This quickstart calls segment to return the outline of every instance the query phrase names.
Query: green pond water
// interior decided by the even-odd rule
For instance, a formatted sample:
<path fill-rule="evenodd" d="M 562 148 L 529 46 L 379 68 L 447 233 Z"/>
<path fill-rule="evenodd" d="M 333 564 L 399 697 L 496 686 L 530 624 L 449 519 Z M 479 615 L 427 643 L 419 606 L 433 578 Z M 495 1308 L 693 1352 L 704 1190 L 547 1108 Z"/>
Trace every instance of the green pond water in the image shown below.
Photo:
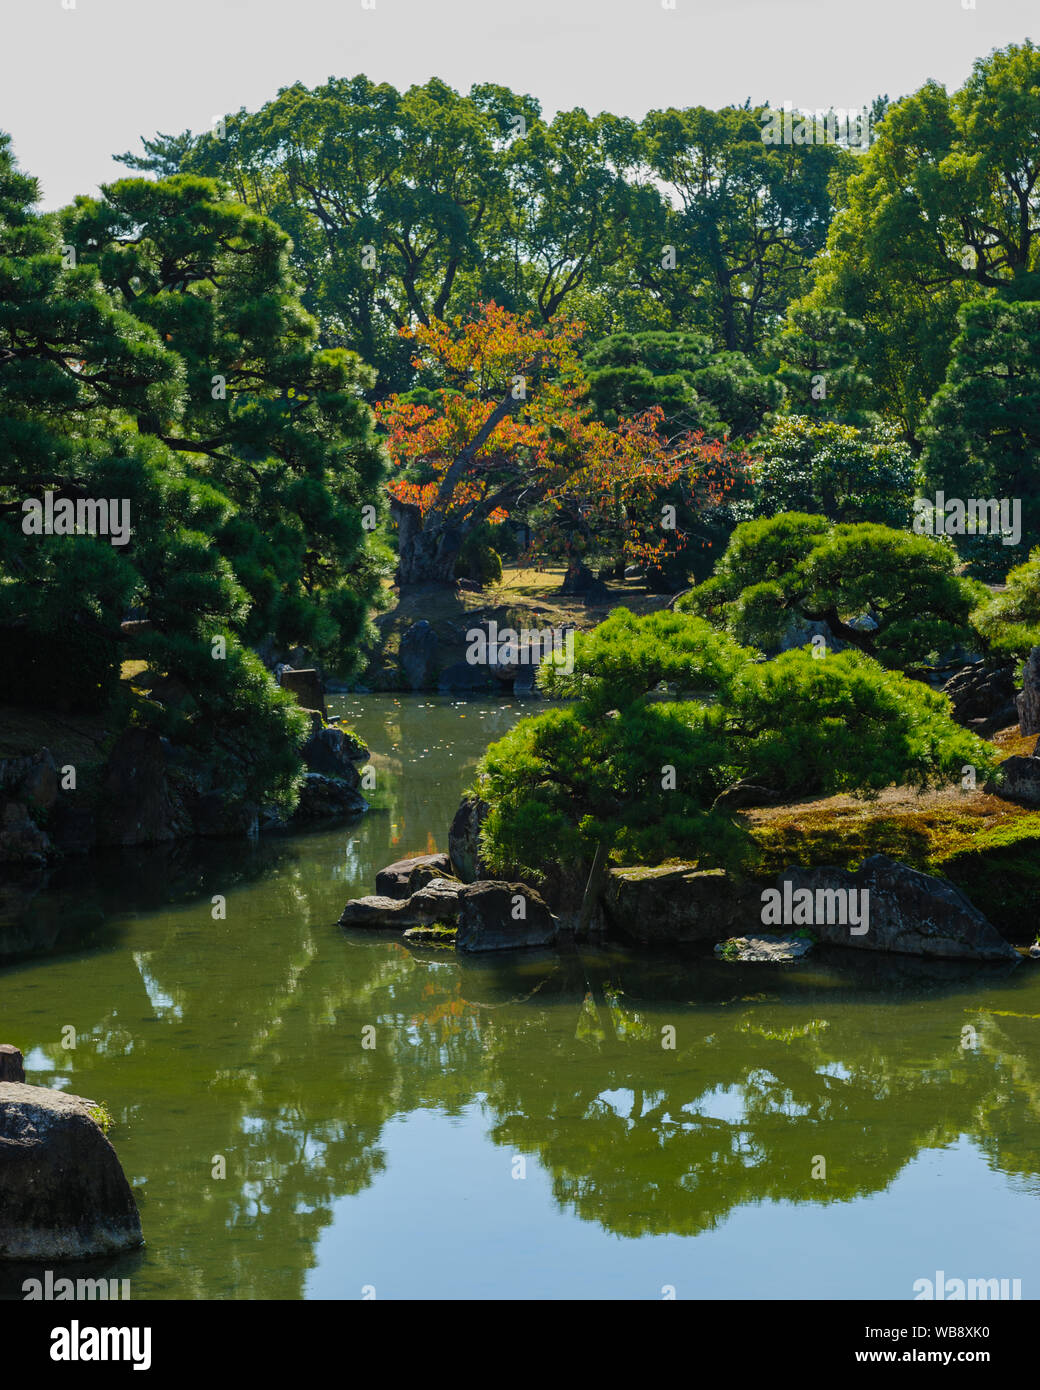
<path fill-rule="evenodd" d="M 615 948 L 458 961 L 452 952 L 412 951 L 389 935 L 344 934 L 335 924 L 347 898 L 373 891 L 375 870 L 407 853 L 446 849 L 446 829 L 478 755 L 524 712 L 520 703 L 383 696 L 334 699 L 371 745 L 377 776 L 374 811 L 354 823 L 250 846 L 210 842 L 68 862 L 20 912 L 20 939 L 49 949 L 0 968 L 0 1037 L 26 1053 L 28 1080 L 104 1101 L 114 1117 L 112 1137 L 140 1204 L 147 1245 L 140 1252 L 69 1271 L 130 1278 L 132 1298 L 664 1298 L 908 1298 L 920 1278 L 1019 1278 L 1024 1299 L 1040 1296 L 1040 968 L 970 967 L 846 952 L 788 967 L 735 965 L 694 952 L 641 955 Z M 29 1266 L 0 1266 L 0 1296 L 18 1297 Z M 226 899 L 226 918 L 213 920 L 213 895 Z"/>

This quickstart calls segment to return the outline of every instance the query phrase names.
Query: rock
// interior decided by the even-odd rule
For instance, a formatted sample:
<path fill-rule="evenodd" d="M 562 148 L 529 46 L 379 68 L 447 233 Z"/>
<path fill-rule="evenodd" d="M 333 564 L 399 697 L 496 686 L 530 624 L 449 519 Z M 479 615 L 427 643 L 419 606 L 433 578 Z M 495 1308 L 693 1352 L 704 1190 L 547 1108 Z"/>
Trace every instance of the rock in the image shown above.
<path fill-rule="evenodd" d="M 88 1110 L 92 1102 L 62 1092 L 24 1084 L 0 1083 L 0 1237 L 0 1259 L 36 1260 L 83 1259 L 111 1254 L 142 1245 L 141 1223 L 134 1197 L 113 1148 Z"/>
<path fill-rule="evenodd" d="M 378 872 L 376 878 L 376 894 L 394 899 L 406 899 L 434 879 L 446 877 L 452 873 L 452 864 L 448 854 L 437 854 L 417 856 L 394 862 Z"/>
<path fill-rule="evenodd" d="M 833 867 L 789 868 L 777 877 L 776 885 L 784 899 L 783 921 L 807 928 L 820 942 L 868 950 L 950 958 L 1009 961 L 1019 955 L 953 883 L 918 871 L 880 854 L 867 859 L 856 873 Z M 788 909 L 795 893 L 805 888 L 811 892 L 810 920 L 803 921 Z M 857 893 L 854 913 L 848 912 L 850 890 Z M 855 915 L 859 924 L 854 931 L 850 919 Z"/>
<path fill-rule="evenodd" d="M 731 938 L 714 946 L 714 953 L 727 960 L 757 963 L 782 963 L 802 959 L 812 948 L 812 940 L 802 937 L 757 933 L 752 935 Z"/>
<path fill-rule="evenodd" d="M 296 669 L 287 665 L 280 670 L 279 681 L 282 687 L 292 692 L 301 708 L 316 710 L 325 716 L 326 712 L 322 683 L 319 672 L 314 668 Z"/>
<path fill-rule="evenodd" d="M 1033 646 L 1023 667 L 1023 688 L 1016 701 L 1019 719 L 1020 733 L 1026 735 L 1040 732 L 1040 646 Z"/>
<path fill-rule="evenodd" d="M 636 564 L 625 566 L 624 573 L 624 578 L 626 581 L 642 579 L 643 575 L 642 567 Z"/>
<path fill-rule="evenodd" d="M 1030 946 L 1028 954 L 1031 959 L 1040 959 L 1040 943 L 1035 943 Z"/>
<path fill-rule="evenodd" d="M 610 592 L 605 583 L 598 579 L 584 562 L 573 558 L 569 564 L 559 591 L 561 595 L 575 595 L 583 597 L 587 603 L 604 601 L 610 598 Z"/>
<path fill-rule="evenodd" d="M 57 847 L 52 834 L 37 823 L 39 812 L 52 812 L 59 800 L 59 782 L 55 762 L 49 750 L 44 748 L 35 754 L 0 760 L 0 863 L 40 867 L 55 855 Z"/>
<path fill-rule="evenodd" d="M 867 612 L 849 620 L 847 626 L 853 631 L 869 633 L 878 631 L 880 625 L 877 620 L 871 613 Z"/>
<path fill-rule="evenodd" d="M 751 807 L 776 804 L 782 800 L 782 794 L 745 781 L 740 781 L 719 794 L 713 803 L 711 810 L 736 810 Z"/>
<path fill-rule="evenodd" d="M 347 902 L 338 924 L 345 927 L 401 929 L 408 927 L 429 926 L 453 917 L 458 913 L 461 885 L 456 881 L 437 877 L 406 899 L 397 899 L 381 895 L 369 896 Z"/>
<path fill-rule="evenodd" d="M 503 950 L 551 945 L 556 935 L 556 924 L 545 902 L 537 892 L 523 884 L 481 880 L 463 887 L 458 896 L 459 907 L 456 946 L 459 951 L 469 952 Z"/>
<path fill-rule="evenodd" d="M 382 896 L 370 895 L 361 898 L 348 901 L 339 920 L 338 926 L 353 928 L 383 928 L 399 930 L 412 924 L 408 912 L 408 901 Z"/>
<path fill-rule="evenodd" d="M 103 845 L 125 847 L 166 842 L 191 832 L 191 826 L 180 799 L 174 792 L 169 780 L 166 755 L 160 735 L 152 728 L 131 725 L 119 735 L 108 758 L 101 789 L 101 809 L 98 818 L 98 842 Z"/>
<path fill-rule="evenodd" d="M 472 692 L 498 690 L 499 686 L 489 667 L 470 663 L 464 660 L 451 664 L 441 671 L 437 683 L 437 690 L 444 692 Z"/>
<path fill-rule="evenodd" d="M 761 890 L 734 878 L 721 870 L 698 870 L 688 865 L 673 866 L 612 868 L 603 901 L 604 922 L 609 931 L 640 943 L 653 945 L 725 940 L 761 923 Z"/>
<path fill-rule="evenodd" d="M 340 778 L 326 776 L 316 772 L 306 772 L 298 802 L 292 818 L 293 823 L 360 815 L 368 809 L 368 802 L 355 788 Z"/>
<path fill-rule="evenodd" d="M 533 664 L 519 666 L 513 681 L 512 691 L 514 695 L 528 697 L 538 695 L 536 682 L 538 667 Z"/>
<path fill-rule="evenodd" d="M 313 712 L 311 733 L 301 750 L 301 756 L 308 771 L 342 779 L 356 790 L 360 784 L 360 776 L 355 764 L 366 761 L 370 755 L 368 747 L 355 735 L 332 725 L 324 725 L 320 713 Z"/>
<path fill-rule="evenodd" d="M 952 675 L 941 688 L 950 699 L 952 706 L 952 717 L 958 722 L 984 737 L 1016 722 L 1015 690 L 1011 667 L 1002 665 L 987 665 L 979 661 L 963 667 Z"/>
<path fill-rule="evenodd" d="M 826 621 L 806 619 L 793 611 L 789 616 L 787 625 L 780 637 L 776 652 L 785 652 L 789 650 L 802 648 L 811 644 L 814 637 L 821 636 L 825 639 L 827 651 L 834 653 L 844 650 L 848 644 L 835 636 Z"/>
<path fill-rule="evenodd" d="M 43 748 L 31 758 L 30 764 L 21 780 L 20 793 L 30 806 L 43 810 L 50 810 L 59 799 L 59 777 L 54 759 L 48 748 Z"/>
<path fill-rule="evenodd" d="M 1 1044 L 0 1049 L 0 1083 L 25 1083 L 24 1057 L 20 1050 L 9 1044 Z"/>
<path fill-rule="evenodd" d="M 254 803 L 233 798 L 215 789 L 192 800 L 191 811 L 194 834 L 207 838 L 254 837 L 259 831 L 259 809 Z"/>
<path fill-rule="evenodd" d="M 54 846 L 48 834 L 34 823 L 26 803 L 19 801 L 0 802 L 0 864 L 16 864 L 28 866 L 42 866 L 54 854 Z"/>
<path fill-rule="evenodd" d="M 435 681 L 438 641 L 436 633 L 427 620 L 419 620 L 411 625 L 403 634 L 400 641 L 399 662 L 402 680 L 406 688 L 415 691 L 433 689 Z"/>
<path fill-rule="evenodd" d="M 995 777 L 985 784 L 985 791 L 999 796 L 1033 805 L 1040 805 L 1040 757 L 1033 756 L 1013 755 L 1000 763 Z"/>
<path fill-rule="evenodd" d="M 471 883 L 485 876 L 486 867 L 480 857 L 479 844 L 480 829 L 490 812 L 490 804 L 477 797 L 470 796 L 463 799 L 449 829 L 448 838 L 448 851 L 451 865 L 455 873 L 463 883 Z"/>

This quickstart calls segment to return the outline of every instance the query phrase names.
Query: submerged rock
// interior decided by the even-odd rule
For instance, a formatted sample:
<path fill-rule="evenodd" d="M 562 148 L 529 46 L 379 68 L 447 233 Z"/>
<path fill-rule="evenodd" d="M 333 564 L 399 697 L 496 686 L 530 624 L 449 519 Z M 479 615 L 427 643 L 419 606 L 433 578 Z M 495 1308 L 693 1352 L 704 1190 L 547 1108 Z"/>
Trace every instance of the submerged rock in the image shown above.
<path fill-rule="evenodd" d="M 416 856 L 393 862 L 378 872 L 376 878 L 376 891 L 378 895 L 396 899 L 405 899 L 434 879 L 451 875 L 452 865 L 449 855 L 442 853 L 428 855 Z"/>
<path fill-rule="evenodd" d="M 786 869 L 775 881 L 785 904 L 790 900 L 801 914 L 791 916 L 794 925 L 803 925 L 821 942 L 870 950 L 951 958 L 1010 961 L 1020 959 L 1016 951 L 953 883 L 918 871 L 880 854 L 867 859 L 856 873 L 832 867 Z M 807 888 L 813 897 L 797 900 L 794 895 Z"/>
<path fill-rule="evenodd" d="M 544 900 L 535 890 L 523 884 L 492 881 L 478 881 L 462 888 L 459 895 L 457 950 L 470 952 L 504 950 L 550 945 L 556 938 L 556 924 Z"/>
<path fill-rule="evenodd" d="M 136 1202 L 115 1152 L 90 1112 L 92 1101 L 42 1087 L 13 1083 L 0 1084 L 0 1259 L 42 1260 L 81 1259 L 110 1254 L 142 1245 L 142 1232 Z"/>
<path fill-rule="evenodd" d="M 782 963 L 801 959 L 812 949 L 813 941 L 804 937 L 759 933 L 729 939 L 714 946 L 714 953 L 727 960 L 758 963 Z"/>
<path fill-rule="evenodd" d="M 447 949 L 454 948 L 457 932 L 456 928 L 437 924 L 429 926 L 420 926 L 406 929 L 403 935 L 405 941 L 411 944 L 416 944 L 441 947 Z"/>

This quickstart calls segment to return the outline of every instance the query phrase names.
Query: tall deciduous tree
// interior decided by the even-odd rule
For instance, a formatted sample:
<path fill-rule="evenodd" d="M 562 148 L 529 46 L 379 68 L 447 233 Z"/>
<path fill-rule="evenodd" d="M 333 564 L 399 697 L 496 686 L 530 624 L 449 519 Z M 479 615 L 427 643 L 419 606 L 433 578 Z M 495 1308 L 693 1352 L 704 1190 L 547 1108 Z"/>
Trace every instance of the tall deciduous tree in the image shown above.
<path fill-rule="evenodd" d="M 701 107 L 650 112 L 641 126 L 647 164 L 668 191 L 670 200 L 655 228 L 647 227 L 648 243 L 637 274 L 672 308 L 675 326 L 708 327 L 718 347 L 754 355 L 773 331 L 790 303 L 807 289 L 809 264 L 824 244 L 832 213 L 831 178 L 855 158 L 835 143 L 770 145 L 763 140 L 763 111 L 741 108 L 712 111 Z"/>

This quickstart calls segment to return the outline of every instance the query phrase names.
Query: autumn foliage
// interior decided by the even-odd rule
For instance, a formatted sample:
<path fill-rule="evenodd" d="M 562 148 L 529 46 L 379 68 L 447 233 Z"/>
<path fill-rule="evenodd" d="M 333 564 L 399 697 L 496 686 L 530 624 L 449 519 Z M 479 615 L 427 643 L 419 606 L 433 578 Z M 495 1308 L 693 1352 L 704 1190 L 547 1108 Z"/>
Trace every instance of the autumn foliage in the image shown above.
<path fill-rule="evenodd" d="M 538 535 L 538 548 L 545 554 L 584 548 L 591 538 L 623 557 L 649 561 L 684 542 L 680 531 L 663 527 L 659 499 L 678 485 L 702 506 L 717 506 L 751 461 L 725 442 L 688 433 L 677 439 L 664 438 L 659 407 L 622 421 L 613 429 L 593 418 L 577 347 L 583 325 L 558 318 L 539 328 L 493 303 L 482 306 L 480 317 L 470 322 L 437 320 L 401 331 L 416 343 L 415 368 L 442 384 L 422 402 L 394 395 L 376 410 L 386 433 L 393 474 L 389 488 L 398 518 L 410 510 L 409 547 L 423 543 L 432 554 L 436 535 L 461 534 L 483 521 L 499 522 L 518 509 L 547 508 L 550 522 Z"/>

